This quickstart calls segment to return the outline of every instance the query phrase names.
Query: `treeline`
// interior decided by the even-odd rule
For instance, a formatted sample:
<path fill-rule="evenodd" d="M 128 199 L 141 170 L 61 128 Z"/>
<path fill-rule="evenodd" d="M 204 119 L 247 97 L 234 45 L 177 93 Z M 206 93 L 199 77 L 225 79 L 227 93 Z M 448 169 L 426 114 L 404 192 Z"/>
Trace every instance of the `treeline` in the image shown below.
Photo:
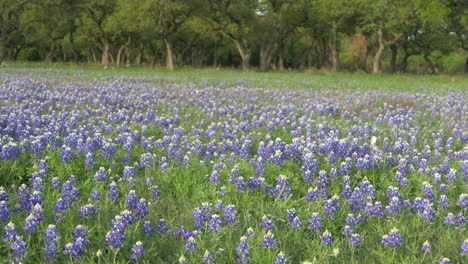
<path fill-rule="evenodd" d="M 390 71 L 442 72 L 468 71 L 467 43 L 468 33 L 468 2 L 464 0 L 0 0 L 0 65 L 3 60 L 43 60 L 50 63 L 56 61 L 102 63 L 104 67 L 124 65 L 164 65 L 171 70 L 178 66 L 187 65 L 198 67 L 241 67 L 244 71 L 254 67 L 262 71 L 290 68 L 309 68 L 373 72 Z"/>

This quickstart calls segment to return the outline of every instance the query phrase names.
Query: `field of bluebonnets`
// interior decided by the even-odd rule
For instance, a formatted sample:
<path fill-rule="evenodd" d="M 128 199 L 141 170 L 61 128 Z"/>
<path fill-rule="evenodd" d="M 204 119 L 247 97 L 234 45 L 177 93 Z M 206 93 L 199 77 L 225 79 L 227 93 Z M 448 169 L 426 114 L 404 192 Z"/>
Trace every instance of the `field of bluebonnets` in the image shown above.
<path fill-rule="evenodd" d="M 300 74 L 250 75 L 246 78 L 219 80 L 192 72 L 190 78 L 149 75 L 141 76 L 48 70 L 2 69 L 0 77 L 0 186 L 0 262 L 47 263 L 391 263 L 468 263 L 468 93 L 465 82 L 452 86 L 448 81 L 412 83 L 410 87 L 396 77 L 365 77 L 370 79 Z M 268 77 L 265 82 L 254 78 Z"/>

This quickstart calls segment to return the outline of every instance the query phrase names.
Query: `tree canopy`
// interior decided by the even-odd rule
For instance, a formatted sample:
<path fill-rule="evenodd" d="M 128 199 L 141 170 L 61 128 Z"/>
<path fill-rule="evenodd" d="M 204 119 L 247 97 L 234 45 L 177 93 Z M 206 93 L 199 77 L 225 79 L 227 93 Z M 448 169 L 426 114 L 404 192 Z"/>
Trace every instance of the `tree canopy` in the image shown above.
<path fill-rule="evenodd" d="M 5 60 L 42 60 L 50 64 L 55 61 L 101 63 L 104 67 L 126 65 L 164 65 L 170 70 L 187 65 L 198 67 L 238 67 L 244 70 L 257 69 L 261 71 L 314 68 L 319 69 L 375 72 L 468 72 L 468 3 L 460 0 L 216 0 L 1 0 L 0 5 L 0 64 Z"/>

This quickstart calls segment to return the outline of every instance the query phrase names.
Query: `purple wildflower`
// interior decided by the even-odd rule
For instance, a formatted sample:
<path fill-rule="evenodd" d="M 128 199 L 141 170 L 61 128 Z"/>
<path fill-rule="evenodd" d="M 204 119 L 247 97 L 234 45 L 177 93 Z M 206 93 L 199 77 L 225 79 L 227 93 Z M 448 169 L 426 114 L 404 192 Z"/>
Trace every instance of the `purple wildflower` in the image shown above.
<path fill-rule="evenodd" d="M 148 251 L 143 248 L 143 244 L 141 241 L 137 241 L 133 246 L 132 249 L 132 253 L 131 258 L 138 262 L 144 254 Z"/>

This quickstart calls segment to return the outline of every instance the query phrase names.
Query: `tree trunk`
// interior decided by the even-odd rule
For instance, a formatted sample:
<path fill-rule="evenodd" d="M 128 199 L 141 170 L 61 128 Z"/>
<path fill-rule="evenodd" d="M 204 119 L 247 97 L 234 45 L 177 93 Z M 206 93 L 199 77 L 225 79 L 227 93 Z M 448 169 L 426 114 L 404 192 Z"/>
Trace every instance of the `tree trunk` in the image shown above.
<path fill-rule="evenodd" d="M 398 49 L 396 45 L 391 45 L 390 47 L 392 52 L 391 61 L 391 72 L 394 73 L 395 73 L 397 69 L 396 68 L 397 55 Z"/>
<path fill-rule="evenodd" d="M 52 63 L 54 58 L 53 59 L 56 47 L 56 40 L 54 39 L 51 40 L 51 44 L 48 54 L 46 55 L 45 62 L 48 63 Z"/>
<path fill-rule="evenodd" d="M 131 41 L 131 39 L 129 36 L 127 42 L 122 45 L 118 50 L 116 62 L 116 63 L 118 67 L 123 60 L 122 57 L 122 52 L 127 49 Z"/>
<path fill-rule="evenodd" d="M 23 46 L 17 46 L 19 47 L 15 48 L 13 55 L 13 60 L 16 61 L 18 56 L 19 56 L 19 54 L 23 48 Z"/>
<path fill-rule="evenodd" d="M 430 55 L 427 53 L 425 53 L 423 57 L 424 57 L 424 59 L 429 66 L 431 70 L 431 72 L 433 75 L 436 71 L 436 70 L 432 62 L 428 56 Z"/>
<path fill-rule="evenodd" d="M 214 44 L 213 57 L 213 68 L 215 68 L 216 69 L 218 65 L 218 46 L 217 46 L 218 44 L 216 40 Z"/>
<path fill-rule="evenodd" d="M 412 54 L 406 53 L 402 60 L 401 67 L 401 72 L 407 73 L 405 72 L 407 72 L 408 60 L 411 55 Z"/>
<path fill-rule="evenodd" d="M 270 68 L 271 63 L 273 58 L 273 56 L 272 56 L 275 51 L 276 47 L 276 44 L 272 43 L 265 43 L 261 46 L 260 51 L 260 70 L 264 72 L 268 71 Z"/>
<path fill-rule="evenodd" d="M 79 54 L 74 44 L 74 38 L 73 33 L 70 33 L 69 39 L 72 53 L 73 55 L 73 59 L 75 63 L 78 62 L 79 58 Z"/>
<path fill-rule="evenodd" d="M 468 73 L 468 56 L 465 61 L 465 67 L 464 72 L 467 73 Z"/>
<path fill-rule="evenodd" d="M 280 72 L 284 71 L 284 62 L 283 51 L 282 47 L 279 48 L 278 57 L 278 63 L 277 68 Z"/>
<path fill-rule="evenodd" d="M 375 74 L 380 72 L 380 64 L 381 56 L 386 46 L 393 45 L 399 41 L 403 36 L 404 35 L 403 33 L 399 33 L 394 39 L 387 41 L 385 41 L 384 37 L 383 28 L 379 27 L 377 31 L 379 46 L 373 60 L 373 73 Z"/>
<path fill-rule="evenodd" d="M 97 63 L 98 59 L 97 61 L 97 58 L 96 54 L 93 49 L 91 49 L 91 53 L 93 61 L 93 63 Z"/>
<path fill-rule="evenodd" d="M 140 65 L 142 61 L 143 52 L 144 48 L 144 46 L 143 42 L 141 42 L 139 48 L 134 62 L 136 65 Z"/>
<path fill-rule="evenodd" d="M 5 37 L 0 28 L 0 65 L 2 64 L 6 48 L 5 49 L 6 44 L 5 41 Z"/>
<path fill-rule="evenodd" d="M 385 44 L 383 40 L 383 32 L 381 28 L 380 27 L 378 31 L 379 37 L 379 46 L 377 51 L 374 57 L 373 62 L 373 73 L 375 74 L 380 72 L 380 64 L 381 56 L 384 50 L 385 46 Z"/>
<path fill-rule="evenodd" d="M 174 61 L 174 57 L 172 40 L 169 38 L 165 38 L 164 40 L 166 48 L 166 68 L 171 71 L 173 71 L 175 68 Z"/>
<path fill-rule="evenodd" d="M 103 50 L 101 64 L 104 65 L 104 68 L 107 69 L 109 68 L 109 50 L 110 46 L 109 42 L 105 39 L 103 39 L 102 42 L 103 46 Z"/>
<path fill-rule="evenodd" d="M 332 30 L 332 37 L 330 40 L 329 46 L 331 55 L 331 69 L 334 71 L 338 71 L 340 67 L 339 57 L 338 52 L 338 47 L 336 33 L 336 26 L 335 21 L 333 21 Z"/>
<path fill-rule="evenodd" d="M 251 50 L 248 46 L 248 44 L 247 40 L 243 40 L 243 46 L 238 40 L 234 39 L 231 41 L 233 41 L 237 48 L 242 60 L 242 70 L 244 71 L 248 71 L 250 67 L 250 64 Z"/>

